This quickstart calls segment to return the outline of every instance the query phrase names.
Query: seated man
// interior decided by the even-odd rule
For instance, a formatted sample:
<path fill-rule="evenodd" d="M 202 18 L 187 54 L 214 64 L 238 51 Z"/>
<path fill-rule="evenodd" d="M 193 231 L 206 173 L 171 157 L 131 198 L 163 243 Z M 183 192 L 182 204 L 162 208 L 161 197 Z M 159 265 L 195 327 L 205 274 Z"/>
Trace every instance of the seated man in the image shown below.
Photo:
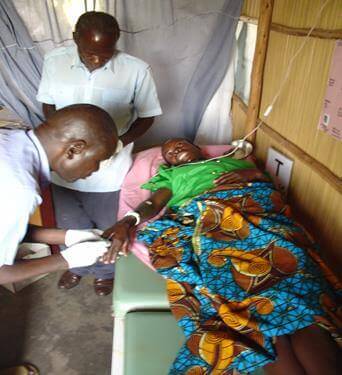
<path fill-rule="evenodd" d="M 50 170 L 54 171 L 67 181 L 73 181 L 87 177 L 97 170 L 101 161 L 109 158 L 115 152 L 118 138 L 114 123 L 110 116 L 103 110 L 93 105 L 84 104 L 70 106 L 55 112 L 48 120 L 35 129 L 31 131 L 0 129 L 0 174 L 1 186 L 0 203 L 1 211 L 0 220 L 1 224 L 0 241 L 0 284 L 15 282 L 37 275 L 58 270 L 64 270 L 77 266 L 87 266 L 95 263 L 100 255 L 106 250 L 107 244 L 98 234 L 90 231 L 75 231 L 28 226 L 29 217 L 41 202 L 41 191 L 49 182 Z M 18 245 L 23 239 L 33 242 L 42 242 L 50 244 L 64 244 L 70 247 L 60 253 L 38 259 L 15 262 Z"/>
<path fill-rule="evenodd" d="M 221 374 L 236 370 L 245 373 L 263 366 L 267 373 L 310 374 L 337 374 L 338 349 L 328 332 L 336 339 L 337 310 L 333 300 L 334 292 L 319 270 L 320 262 L 315 250 L 315 245 L 304 229 L 293 220 L 289 209 L 269 179 L 251 162 L 224 157 L 206 160 L 200 149 L 185 140 L 175 139 L 166 142 L 162 148 L 163 156 L 168 165 L 162 165 L 156 175 L 142 187 L 153 191 L 152 196 L 112 227 L 105 231 L 104 236 L 112 240 L 111 250 L 103 256 L 104 263 L 114 262 L 118 254 L 127 252 L 129 248 L 129 238 L 136 225 L 155 216 L 166 205 L 169 211 L 159 219 L 149 224 L 138 233 L 138 239 L 147 245 L 152 265 L 167 281 L 167 291 L 173 314 L 184 331 L 187 340 L 171 369 L 170 374 L 214 373 Z"/>

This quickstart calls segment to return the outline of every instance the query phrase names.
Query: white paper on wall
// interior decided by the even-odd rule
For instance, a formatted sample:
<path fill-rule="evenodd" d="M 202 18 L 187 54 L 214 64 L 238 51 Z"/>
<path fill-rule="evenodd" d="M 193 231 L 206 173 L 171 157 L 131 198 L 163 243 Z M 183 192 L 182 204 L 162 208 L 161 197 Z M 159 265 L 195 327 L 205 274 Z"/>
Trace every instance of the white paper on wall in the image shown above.
<path fill-rule="evenodd" d="M 334 53 L 333 53 L 329 75 L 326 93 L 323 104 L 323 108 L 320 116 L 318 128 L 332 136 L 340 140 L 342 139 L 342 40 L 337 40 Z"/>
<path fill-rule="evenodd" d="M 266 164 L 266 169 L 271 176 L 274 183 L 278 190 L 279 190 L 286 196 L 289 187 L 293 165 L 293 161 L 281 153 L 271 147 L 269 147 L 268 154 Z"/>

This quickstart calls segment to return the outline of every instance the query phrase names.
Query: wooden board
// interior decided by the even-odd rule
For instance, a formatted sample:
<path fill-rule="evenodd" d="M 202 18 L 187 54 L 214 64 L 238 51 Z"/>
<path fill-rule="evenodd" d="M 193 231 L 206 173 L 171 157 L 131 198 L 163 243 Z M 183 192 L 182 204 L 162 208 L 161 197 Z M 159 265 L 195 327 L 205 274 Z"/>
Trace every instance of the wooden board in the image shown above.
<path fill-rule="evenodd" d="M 296 28 L 311 28 L 316 21 L 318 12 L 326 0 L 275 0 L 272 19 L 272 22 Z M 341 0 L 330 0 L 319 17 L 317 28 L 322 29 L 342 29 L 342 4 Z M 259 13 L 260 0 L 245 0 L 242 9 L 242 15 L 257 18 Z"/>
<path fill-rule="evenodd" d="M 287 139 L 296 144 L 312 157 L 318 160 L 338 176 L 342 176 L 342 163 L 341 142 L 319 130 L 318 125 L 327 83 L 331 57 L 336 42 L 322 39 L 311 38 L 294 61 L 290 73 L 271 114 L 266 120 L 267 124 Z M 264 112 L 273 99 L 280 87 L 282 79 L 285 75 L 291 59 L 301 45 L 303 38 L 271 32 L 264 74 L 263 90 L 260 113 Z"/>
<path fill-rule="evenodd" d="M 289 151 L 287 147 L 283 145 L 261 129 L 257 133 L 255 154 L 262 167 L 266 161 L 268 148 L 272 147 L 283 153 L 294 161 L 293 171 L 289 191 L 289 200 L 296 214 L 301 218 L 301 222 L 313 233 L 316 240 L 321 244 L 324 255 L 330 265 L 336 270 L 337 266 L 342 264 L 342 254 L 340 250 L 342 247 L 342 222 L 341 218 L 342 206 L 342 198 L 340 193 L 328 183 L 326 179 L 317 173 L 309 164 L 305 164 L 301 159 Z M 232 109 L 233 129 L 233 139 L 242 138 L 245 133 L 246 108 L 238 97 L 234 96 Z"/>

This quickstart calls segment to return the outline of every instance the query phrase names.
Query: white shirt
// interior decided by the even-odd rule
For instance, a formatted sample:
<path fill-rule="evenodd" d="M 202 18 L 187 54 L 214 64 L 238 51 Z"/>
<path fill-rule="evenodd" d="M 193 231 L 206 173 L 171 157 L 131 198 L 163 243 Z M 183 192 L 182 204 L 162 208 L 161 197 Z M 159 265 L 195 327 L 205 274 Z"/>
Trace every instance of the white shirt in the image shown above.
<path fill-rule="evenodd" d="M 42 77 L 38 91 L 37 100 L 44 103 L 55 105 L 59 109 L 71 104 L 86 103 L 97 105 L 107 111 L 113 119 L 117 127 L 120 136 L 128 131 L 131 125 L 137 118 L 152 117 L 162 114 L 157 94 L 149 65 L 139 59 L 119 51 L 115 56 L 102 67 L 92 72 L 88 70 L 80 60 L 75 46 L 57 48 L 45 56 Z M 131 165 L 131 152 L 133 145 L 128 145 L 122 151 L 123 155 L 118 155 L 101 164 L 100 170 L 88 178 L 71 184 L 66 182 L 52 174 L 52 181 L 56 184 L 80 191 L 97 192 L 105 192 L 119 190 L 124 177 Z M 102 169 L 106 166 L 106 172 Z"/>
<path fill-rule="evenodd" d="M 42 202 L 41 193 L 41 188 L 48 184 L 50 178 L 49 163 L 45 152 L 38 139 L 32 131 L 0 129 L 0 211 L 0 266 L 13 264 L 16 254 L 18 245 L 23 239 L 26 233 L 30 215 L 34 212 L 35 208 Z"/>

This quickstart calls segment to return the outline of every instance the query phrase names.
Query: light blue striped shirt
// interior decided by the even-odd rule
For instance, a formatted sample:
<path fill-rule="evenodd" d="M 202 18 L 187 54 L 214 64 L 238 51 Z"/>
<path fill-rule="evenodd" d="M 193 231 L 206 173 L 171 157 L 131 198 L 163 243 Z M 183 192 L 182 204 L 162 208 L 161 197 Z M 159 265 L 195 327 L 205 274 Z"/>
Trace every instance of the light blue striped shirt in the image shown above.
<path fill-rule="evenodd" d="M 42 202 L 41 191 L 50 181 L 50 170 L 47 156 L 40 142 L 32 130 L 29 131 L 0 129 L 0 242 L 0 266 L 13 264 L 16 254 L 18 245 L 23 239 L 26 233 L 30 215 L 34 212 L 35 208 Z"/>

